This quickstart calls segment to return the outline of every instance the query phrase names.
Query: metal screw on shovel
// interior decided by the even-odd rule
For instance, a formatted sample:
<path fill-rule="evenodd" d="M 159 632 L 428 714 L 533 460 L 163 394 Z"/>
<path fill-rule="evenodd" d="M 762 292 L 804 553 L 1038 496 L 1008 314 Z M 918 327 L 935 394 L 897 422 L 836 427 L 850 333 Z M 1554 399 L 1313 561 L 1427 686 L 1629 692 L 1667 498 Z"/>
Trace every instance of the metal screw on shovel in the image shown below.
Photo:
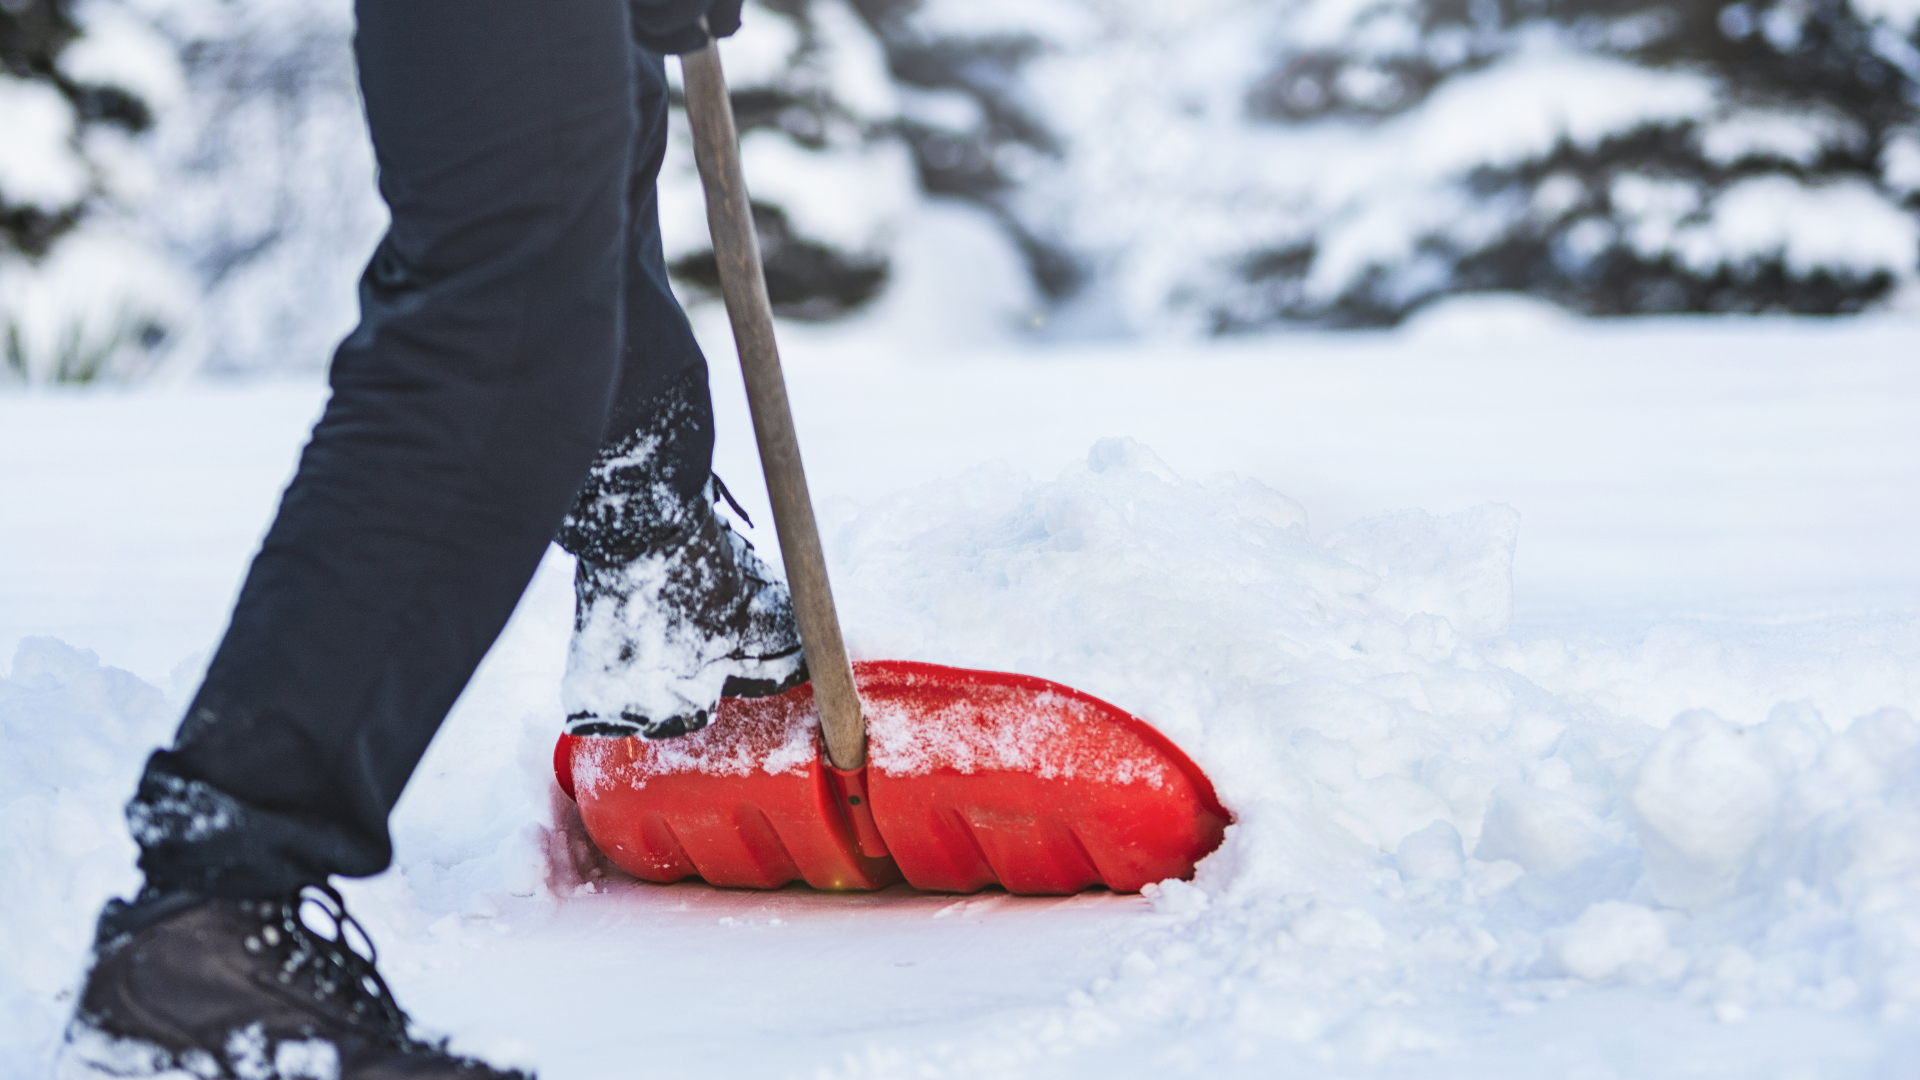
<path fill-rule="evenodd" d="M 760 252 L 739 158 L 737 132 L 717 47 L 713 42 L 682 57 L 687 113 L 693 133 L 696 161 L 705 191 L 710 230 L 724 298 L 740 358 L 759 451 L 830 764 L 842 771 L 859 770 L 865 763 L 865 721 L 837 617 L 779 359 Z"/>

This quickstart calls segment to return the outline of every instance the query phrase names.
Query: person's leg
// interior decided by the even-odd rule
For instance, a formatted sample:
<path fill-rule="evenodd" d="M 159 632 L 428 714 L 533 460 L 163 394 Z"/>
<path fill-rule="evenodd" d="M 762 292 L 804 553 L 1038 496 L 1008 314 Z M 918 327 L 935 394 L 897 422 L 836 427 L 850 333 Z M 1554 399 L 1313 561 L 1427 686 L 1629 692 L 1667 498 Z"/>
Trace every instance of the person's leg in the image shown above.
<path fill-rule="evenodd" d="M 129 811 L 151 887 L 230 897 L 274 896 L 333 875 L 367 876 L 389 865 L 388 814 L 433 734 L 514 607 L 603 438 L 620 342 L 626 194 L 635 117 L 623 0 L 359 0 L 356 50 L 382 191 L 394 217 L 361 282 L 362 321 L 334 357 L 333 394 L 240 595 L 228 630 L 172 748 L 154 754 Z"/>
<path fill-rule="evenodd" d="M 696 522 L 704 506 L 714 444 L 714 428 L 705 360 L 670 283 L 662 246 L 655 186 L 668 143 L 668 88 L 663 56 L 631 44 L 637 129 L 632 146 L 626 190 L 627 220 L 623 308 L 626 318 L 618 387 L 604 442 L 559 533 L 558 542 L 571 553 L 605 564 L 621 563 L 671 547 Z"/>
<path fill-rule="evenodd" d="M 149 884 L 134 904 L 109 903 L 61 1057 L 62 1078 L 297 1075 L 454 1080 L 523 1080 L 416 1038 L 368 957 L 356 953 L 330 875 L 372 875 L 391 862 L 387 817 L 425 747 L 520 597 L 603 439 L 621 343 L 628 153 L 635 128 L 626 0 L 358 0 L 356 48 L 368 121 L 393 222 L 361 281 L 362 321 L 333 359 L 332 395 L 240 594 L 227 632 L 172 747 L 153 754 L 128 812 Z"/>
<path fill-rule="evenodd" d="M 607 438 L 558 536 L 561 545 L 577 556 L 575 632 L 563 692 L 570 732 L 579 735 L 673 737 L 704 727 L 719 697 L 773 694 L 805 681 L 805 671 L 787 590 L 711 507 L 720 489 L 709 483 L 714 433 L 705 362 L 671 287 L 662 252 L 655 184 L 667 143 L 667 86 L 662 56 L 636 45 L 634 71 L 640 127 L 632 158 L 625 300 L 627 323 L 619 393 Z"/>

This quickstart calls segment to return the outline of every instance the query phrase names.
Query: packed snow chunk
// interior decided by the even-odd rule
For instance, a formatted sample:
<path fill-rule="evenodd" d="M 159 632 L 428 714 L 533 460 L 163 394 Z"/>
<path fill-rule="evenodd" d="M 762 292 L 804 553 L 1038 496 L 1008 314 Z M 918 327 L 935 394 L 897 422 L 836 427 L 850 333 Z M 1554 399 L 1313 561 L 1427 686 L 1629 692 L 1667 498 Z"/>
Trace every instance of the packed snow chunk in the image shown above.
<path fill-rule="evenodd" d="M 1782 788 L 1781 779 L 1758 734 L 1733 727 L 1712 713 L 1697 710 L 1677 718 L 1643 764 L 1630 798 L 1644 848 L 1648 886 L 1660 902 L 1685 909 L 1701 907 L 1732 896 L 1756 846 L 1770 830 Z"/>
<path fill-rule="evenodd" d="M 1592 812 L 1568 795 L 1528 785 L 1505 785 L 1496 792 L 1485 818 L 1475 856 L 1483 861 L 1512 860 L 1531 873 L 1549 873 L 1564 870 L 1605 852 L 1611 846 L 1603 823 Z"/>
<path fill-rule="evenodd" d="M 1372 597 L 1380 603 L 1407 614 L 1425 613 L 1444 617 L 1454 629 L 1476 641 L 1504 635 L 1512 615 L 1512 562 L 1521 515 L 1508 505 L 1490 504 L 1440 518 L 1417 509 L 1358 522 L 1335 533 L 1327 542 L 1333 551 L 1380 576 L 1382 582 Z"/>
<path fill-rule="evenodd" d="M 1387 936 L 1379 921 L 1362 909 L 1317 904 L 1293 923 L 1290 929 L 1293 940 L 1302 946 L 1346 950 L 1379 950 L 1387 945 Z"/>
<path fill-rule="evenodd" d="M 1686 968 L 1685 954 L 1669 945 L 1667 926 L 1660 915 L 1646 907 L 1617 901 L 1603 901 L 1592 905 L 1573 923 L 1549 935 L 1547 952 L 1565 974 L 1595 982 L 1611 981 L 1646 982 L 1675 978 Z"/>
<path fill-rule="evenodd" d="M 0 956 L 7 957 L 5 977 L 0 979 L 0 1043 L 12 1058 L 49 1050 L 70 1006 L 63 997 L 76 978 L 97 911 L 109 897 L 130 895 L 139 885 L 134 849 L 120 811 L 133 791 L 146 750 L 162 742 L 176 715 L 160 691 L 128 672 L 100 664 L 96 654 L 47 637 L 20 640 L 9 671 L 0 686 L 0 821 L 0 867 L 12 868 L 0 876 Z"/>
<path fill-rule="evenodd" d="M 1450 881 L 1461 877 L 1464 869 L 1464 857 L 1461 836 L 1453 825 L 1444 821 L 1436 821 L 1426 827 L 1405 837 L 1399 845 L 1396 858 L 1398 867 L 1403 877 L 1412 880 Z"/>

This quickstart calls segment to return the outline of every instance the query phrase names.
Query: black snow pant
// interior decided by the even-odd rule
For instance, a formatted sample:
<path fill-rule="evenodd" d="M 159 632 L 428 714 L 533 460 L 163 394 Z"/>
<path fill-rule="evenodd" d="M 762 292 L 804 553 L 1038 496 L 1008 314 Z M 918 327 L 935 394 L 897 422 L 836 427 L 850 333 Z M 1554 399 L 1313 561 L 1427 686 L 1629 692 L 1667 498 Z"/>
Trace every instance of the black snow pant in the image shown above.
<path fill-rule="evenodd" d="M 335 875 L 370 876 L 391 863 L 388 815 L 427 745 L 520 597 L 551 539 L 602 562 L 647 553 L 703 498 L 714 438 L 704 361 L 666 279 L 653 186 L 666 144 L 667 91 L 663 58 L 632 43 L 626 0 L 358 0 L 355 46 L 366 112 L 392 222 L 360 281 L 361 322 L 334 355 L 330 398 L 241 591 L 224 638 L 171 746 L 152 755 L 128 813 L 151 887 L 233 897 L 274 896 Z"/>

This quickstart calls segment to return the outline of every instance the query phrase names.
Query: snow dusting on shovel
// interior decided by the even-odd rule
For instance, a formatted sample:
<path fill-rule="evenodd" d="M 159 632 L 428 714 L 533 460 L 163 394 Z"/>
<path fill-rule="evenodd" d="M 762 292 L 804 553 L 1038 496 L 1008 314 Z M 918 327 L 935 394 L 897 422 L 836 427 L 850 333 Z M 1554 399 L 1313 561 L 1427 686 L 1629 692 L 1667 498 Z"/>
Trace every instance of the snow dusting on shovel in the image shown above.
<path fill-rule="evenodd" d="M 870 764 L 893 777 L 919 776 L 947 768 L 958 772 L 1019 771 L 1050 779 L 1080 779 L 1116 784 L 1144 783 L 1162 789 L 1169 781 L 1166 762 L 1132 732 L 1109 723 L 1107 707 L 1066 690 L 1037 694 L 1004 686 L 980 685 L 936 708 L 881 693 L 866 701 Z M 687 772 L 743 776 L 759 770 L 771 775 L 798 774 L 819 755 L 818 714 L 810 695 L 803 691 L 753 703 L 747 716 L 737 702 L 724 703 L 715 723 L 687 737 L 663 741 L 623 740 L 620 752 L 582 756 L 574 764 L 576 790 L 593 795 L 610 783 L 644 786 L 649 777 Z"/>
<path fill-rule="evenodd" d="M 655 741 L 634 739 L 621 740 L 622 752 L 581 757 L 574 767 L 573 776 L 577 791 L 596 794 L 605 783 L 644 786 L 648 777 L 687 772 L 743 776 L 759 770 L 774 775 L 800 773 L 819 756 L 818 715 L 810 697 L 783 697 L 756 703 L 752 723 L 731 722 L 726 704 L 708 727 L 681 738 Z"/>
<path fill-rule="evenodd" d="M 1025 772 L 1046 779 L 1080 779 L 1112 784 L 1145 783 L 1158 789 L 1168 786 L 1167 762 L 1129 732 L 1109 722 L 1101 705 L 1061 691 L 1035 695 L 1000 687 L 982 687 L 944 707 L 930 710 L 881 701 L 867 708 L 871 765 L 892 777 L 919 776 L 946 768 L 965 774 L 992 771 Z"/>

